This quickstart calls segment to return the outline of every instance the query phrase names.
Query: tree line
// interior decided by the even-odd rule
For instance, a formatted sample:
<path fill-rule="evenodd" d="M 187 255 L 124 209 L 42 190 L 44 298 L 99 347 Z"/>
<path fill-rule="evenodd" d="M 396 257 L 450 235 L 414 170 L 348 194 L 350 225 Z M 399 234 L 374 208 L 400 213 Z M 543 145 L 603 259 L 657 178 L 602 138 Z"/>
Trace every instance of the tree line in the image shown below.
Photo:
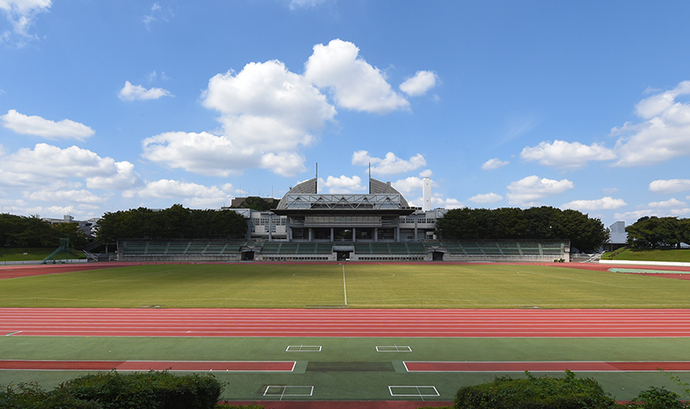
<path fill-rule="evenodd" d="M 77 248 L 82 247 L 88 243 L 88 239 L 86 235 L 79 227 L 78 223 L 61 223 L 52 225 L 35 215 L 27 217 L 2 213 L 0 216 L 0 246 L 4 247 L 23 248 L 37 248 L 58 247 L 60 238 L 68 238 L 70 242 L 70 246 Z"/>
<path fill-rule="evenodd" d="M 526 239 L 533 240 L 570 240 L 571 246 L 583 252 L 595 252 L 609 239 L 609 231 L 599 219 L 591 218 L 587 215 L 575 210 L 563 210 L 552 207 L 544 206 L 526 209 L 514 208 L 482 209 L 474 209 L 466 208 L 449 210 L 443 218 L 437 221 L 436 228 L 438 236 L 445 240 L 501 240 L 505 239 L 516 240 Z"/>
<path fill-rule="evenodd" d="M 178 203 L 167 209 L 155 210 L 142 207 L 135 209 L 105 213 L 99 223 L 99 227 L 96 236 L 97 240 L 105 244 L 115 243 L 117 239 L 130 238 L 144 238 L 152 240 L 167 239 L 217 239 L 244 238 L 248 227 L 245 218 L 232 210 L 199 210 L 186 208 Z"/>
<path fill-rule="evenodd" d="M 654 248 L 673 247 L 680 248 L 682 243 L 690 244 L 690 219 L 679 219 L 676 217 L 666 217 L 646 216 L 639 219 L 633 224 L 626 227 L 628 245 L 635 248 Z"/>

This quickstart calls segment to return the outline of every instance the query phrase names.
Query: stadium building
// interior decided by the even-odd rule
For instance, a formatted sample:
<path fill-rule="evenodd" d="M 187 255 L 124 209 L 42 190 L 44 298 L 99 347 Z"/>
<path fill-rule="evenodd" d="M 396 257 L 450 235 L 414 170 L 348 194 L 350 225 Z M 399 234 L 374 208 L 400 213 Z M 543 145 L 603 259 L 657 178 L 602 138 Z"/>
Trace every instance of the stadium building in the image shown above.
<path fill-rule="evenodd" d="M 142 261 L 219 261 L 226 260 L 291 261 L 551 261 L 558 259 L 569 260 L 569 241 L 537 242 L 503 241 L 451 242 L 439 241 L 435 235 L 436 222 L 445 215 L 447 209 L 431 209 L 431 180 L 425 177 L 423 185 L 423 208 L 411 206 L 402 194 L 388 183 L 369 178 L 369 192 L 365 194 L 342 193 L 338 194 L 320 194 L 317 189 L 318 178 L 313 178 L 291 188 L 278 202 L 276 208 L 269 211 L 260 211 L 244 208 L 222 208 L 240 213 L 247 221 L 248 227 L 245 240 L 231 243 L 215 242 L 177 242 L 155 243 L 132 240 L 119 242 L 118 246 L 119 260 Z"/>

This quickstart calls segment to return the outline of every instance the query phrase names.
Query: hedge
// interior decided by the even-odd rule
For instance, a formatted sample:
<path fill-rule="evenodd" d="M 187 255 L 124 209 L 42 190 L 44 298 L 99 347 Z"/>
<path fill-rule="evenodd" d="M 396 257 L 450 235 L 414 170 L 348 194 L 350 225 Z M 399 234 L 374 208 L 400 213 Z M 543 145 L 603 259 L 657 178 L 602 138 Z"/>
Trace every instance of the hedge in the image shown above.
<path fill-rule="evenodd" d="M 617 407 L 615 401 L 606 395 L 601 386 L 597 381 L 587 378 L 578 379 L 572 372 L 566 370 L 565 376 L 561 378 L 544 377 L 536 377 L 527 372 L 527 379 L 513 379 L 509 377 L 503 377 L 497 378 L 492 382 L 462 388 L 457 392 L 453 408 L 460 409 L 550 409 L 554 408 L 565 409 L 600 409 Z"/>
<path fill-rule="evenodd" d="M 61 386 L 72 396 L 78 399 L 97 402 L 105 409 L 213 409 L 219 400 L 223 385 L 212 374 L 193 374 L 181 376 L 177 376 L 165 371 L 137 372 L 124 374 L 114 371 L 86 375 L 67 382 Z"/>

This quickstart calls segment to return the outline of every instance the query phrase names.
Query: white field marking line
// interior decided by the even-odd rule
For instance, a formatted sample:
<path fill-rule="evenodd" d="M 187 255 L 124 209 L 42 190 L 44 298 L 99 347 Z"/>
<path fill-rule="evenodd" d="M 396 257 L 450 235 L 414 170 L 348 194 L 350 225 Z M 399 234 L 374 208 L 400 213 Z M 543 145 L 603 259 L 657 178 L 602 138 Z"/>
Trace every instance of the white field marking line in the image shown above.
<path fill-rule="evenodd" d="M 410 346 L 402 346 L 395 345 L 391 346 L 376 346 L 376 351 L 379 352 L 406 352 L 404 353 L 412 352 L 412 350 Z"/>
<path fill-rule="evenodd" d="M 424 396 L 440 396 L 437 389 L 433 386 L 389 386 L 389 392 L 391 396 L 398 397 L 420 397 L 424 402 Z M 404 390 L 402 392 L 405 390 L 415 390 L 416 394 L 412 393 L 408 394 L 402 393 L 393 393 L 393 388 L 400 388 Z M 419 388 L 424 388 L 426 389 L 433 390 L 433 392 L 428 394 L 424 394 Z"/>
<path fill-rule="evenodd" d="M 21 333 L 23 331 L 21 330 L 12 332 L 6 334 L 5 336 L 10 336 Z"/>
<path fill-rule="evenodd" d="M 312 397 L 313 393 L 314 386 L 290 386 L 268 385 L 265 390 L 263 396 L 272 397 L 279 397 L 279 400 L 282 400 L 284 396 L 307 396 Z M 297 389 L 302 388 L 308 389 L 309 393 L 287 393 L 288 389 Z M 280 396 L 276 393 L 269 393 L 270 388 L 280 388 Z"/>
<path fill-rule="evenodd" d="M 321 352 L 322 348 L 322 346 L 316 345 L 306 345 L 300 344 L 302 345 L 289 345 L 286 350 L 286 352 Z"/>
<path fill-rule="evenodd" d="M 348 305 L 347 298 L 346 280 L 345 271 L 345 267 L 343 263 L 342 268 L 343 277 L 344 295 L 344 303 L 346 307 Z"/>

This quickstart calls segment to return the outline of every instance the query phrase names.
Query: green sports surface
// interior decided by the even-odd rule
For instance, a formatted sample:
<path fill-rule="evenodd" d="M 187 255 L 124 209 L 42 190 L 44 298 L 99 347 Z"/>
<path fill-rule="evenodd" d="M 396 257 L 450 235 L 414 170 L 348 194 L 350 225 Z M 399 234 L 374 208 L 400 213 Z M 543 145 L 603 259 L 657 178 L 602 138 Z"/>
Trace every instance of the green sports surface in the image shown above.
<path fill-rule="evenodd" d="M 235 307 L 296 308 L 347 306 L 351 308 L 668 308 L 690 308 L 690 280 L 675 280 L 664 278 L 571 268 L 538 265 L 506 264 L 463 265 L 459 264 L 265 264 L 230 263 L 226 264 L 164 265 L 146 265 L 5 279 L 0 287 L 0 307 L 203 307 Z"/>
<path fill-rule="evenodd" d="M 232 263 L 187 265 L 146 265 L 5 279 L 0 281 L 0 307 L 277 307 L 302 308 L 347 306 L 357 308 L 690 308 L 690 281 L 543 265 L 499 264 L 467 265 L 437 264 L 265 264 Z M 402 361 L 690 361 L 690 338 L 323 338 L 113 337 L 51 337 L 0 336 L 1 359 L 34 360 L 298 361 L 293 373 L 213 373 L 227 385 L 222 398 L 235 401 L 268 401 L 280 398 L 262 396 L 268 385 L 314 386 L 313 397 L 282 396 L 281 400 L 400 400 L 451 401 L 458 388 L 490 380 L 505 373 L 404 373 Z M 671 391 L 682 392 L 666 373 L 654 372 L 576 372 L 578 376 L 596 378 L 615 399 L 628 400 L 651 386 L 664 386 Z M 80 371 L 33 371 L 1 370 L 0 385 L 37 381 L 47 389 L 85 373 Z M 389 385 L 434 386 L 440 396 L 412 397 L 391 397 Z M 321 352 L 287 352 L 289 345 L 321 346 Z M 376 346 L 409 346 L 412 352 L 377 352 Z M 677 373 L 684 381 L 690 381 L 690 374 Z M 509 373 L 516 378 L 525 374 Z"/>
<path fill-rule="evenodd" d="M 533 338 L 416 338 L 412 339 L 388 338 L 145 338 L 2 337 L 0 343 L 4 356 L 19 359 L 92 360 L 187 360 L 298 361 L 297 367 L 293 373 L 213 373 L 228 384 L 222 398 L 228 400 L 274 400 L 261 396 L 266 385 L 314 386 L 314 400 L 391 400 L 388 385 L 433 385 L 439 391 L 440 397 L 426 397 L 425 400 L 450 401 L 459 387 L 487 381 L 503 373 L 405 373 L 401 361 L 534 361 L 606 360 L 611 361 L 645 360 L 652 361 L 675 360 L 690 360 L 689 340 L 678 338 L 638 338 L 634 339 L 606 338 L 561 338 L 555 339 Z M 616 373 L 577 372 L 578 376 L 595 378 L 601 382 L 607 392 L 617 399 L 628 400 L 651 385 L 662 386 L 681 392 L 665 373 L 657 372 Z M 37 381 L 45 388 L 51 388 L 67 380 L 85 373 L 81 371 L 0 371 L 0 384 Z M 289 345 L 306 345 L 321 346 L 321 352 L 286 352 Z M 376 347 L 394 345 L 410 347 L 411 352 L 377 352 Z M 286 397 L 282 400 L 311 400 L 303 397 L 296 398 Z M 521 377 L 522 373 L 507 373 L 513 377 Z"/>

